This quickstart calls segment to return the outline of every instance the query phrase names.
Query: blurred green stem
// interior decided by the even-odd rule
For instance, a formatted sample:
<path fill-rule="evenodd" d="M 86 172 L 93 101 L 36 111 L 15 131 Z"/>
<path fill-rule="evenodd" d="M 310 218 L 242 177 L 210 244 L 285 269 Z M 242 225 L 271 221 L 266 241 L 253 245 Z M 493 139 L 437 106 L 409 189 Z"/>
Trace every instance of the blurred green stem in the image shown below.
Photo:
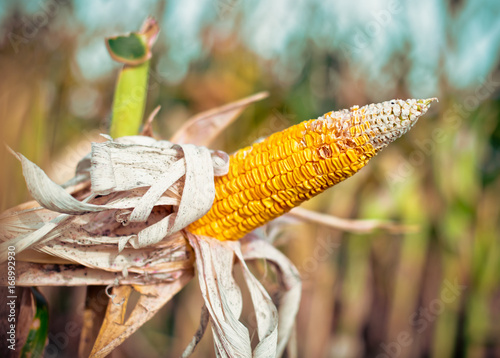
<path fill-rule="evenodd" d="M 138 133 L 143 118 L 146 100 L 148 76 L 150 61 L 150 59 L 139 65 L 125 65 L 119 75 L 115 92 L 114 97 L 110 133 L 111 137 L 116 138 L 124 136 L 135 135 Z"/>

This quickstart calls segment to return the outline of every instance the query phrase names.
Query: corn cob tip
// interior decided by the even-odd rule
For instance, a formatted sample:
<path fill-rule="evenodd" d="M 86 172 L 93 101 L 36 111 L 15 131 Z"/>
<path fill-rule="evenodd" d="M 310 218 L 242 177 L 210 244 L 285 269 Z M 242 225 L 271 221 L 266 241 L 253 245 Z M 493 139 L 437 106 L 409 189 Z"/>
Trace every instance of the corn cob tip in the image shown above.
<path fill-rule="evenodd" d="M 370 104 L 362 107 L 354 106 L 347 110 L 326 113 L 325 117 L 335 120 L 342 119 L 348 128 L 353 127 L 358 123 L 365 123 L 361 130 L 353 129 L 350 134 L 353 138 L 361 136 L 365 136 L 374 148 L 376 153 L 403 135 L 411 129 L 421 116 L 425 114 L 433 101 L 437 101 L 437 97 L 427 99 L 406 99 L 408 100 L 395 99 L 375 104 Z"/>

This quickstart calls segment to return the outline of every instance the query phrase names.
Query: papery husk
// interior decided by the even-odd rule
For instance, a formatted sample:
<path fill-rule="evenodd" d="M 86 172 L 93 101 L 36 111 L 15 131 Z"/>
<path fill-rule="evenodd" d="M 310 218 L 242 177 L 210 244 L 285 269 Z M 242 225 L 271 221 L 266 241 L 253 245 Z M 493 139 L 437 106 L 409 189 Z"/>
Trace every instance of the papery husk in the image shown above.
<path fill-rule="evenodd" d="M 241 251 L 240 242 L 236 241 L 228 241 L 224 242 L 211 238 L 188 234 L 189 241 L 195 252 L 198 277 L 202 293 L 214 336 L 215 349 L 218 357 L 275 357 L 278 331 L 278 314 L 276 308 L 269 295 L 260 282 L 255 278 L 246 265 Z M 259 342 L 252 352 L 250 336 L 248 330 L 239 320 L 242 311 L 243 303 L 241 292 L 232 275 L 232 269 L 235 258 L 237 258 L 243 270 L 243 275 L 251 296 L 256 316 Z"/>

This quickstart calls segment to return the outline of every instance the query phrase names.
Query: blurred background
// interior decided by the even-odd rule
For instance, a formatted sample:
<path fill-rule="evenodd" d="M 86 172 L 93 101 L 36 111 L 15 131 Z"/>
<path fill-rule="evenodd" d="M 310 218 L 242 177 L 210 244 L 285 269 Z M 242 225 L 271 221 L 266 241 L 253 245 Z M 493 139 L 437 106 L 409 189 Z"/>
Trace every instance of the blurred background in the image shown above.
<path fill-rule="evenodd" d="M 419 227 L 418 233 L 395 235 L 380 232 L 356 236 L 307 224 L 290 226 L 279 246 L 295 264 L 303 276 L 303 296 L 297 323 L 298 357 L 500 357 L 500 3 L 496 0 L 424 0 L 419 2 L 351 0 L 249 1 L 238 0 L 118 1 L 25 0 L 0 2 L 0 140 L 30 158 L 60 184 L 72 176 L 76 162 L 89 151 L 90 143 L 108 130 L 113 91 L 120 65 L 109 58 L 103 37 L 137 30 L 149 14 L 160 22 L 161 34 L 154 48 L 146 115 L 158 105 L 162 106 L 154 127 L 157 134 L 167 139 L 192 115 L 265 89 L 271 97 L 250 107 L 212 146 L 230 152 L 288 126 L 332 110 L 398 98 L 440 98 L 409 134 L 387 148 L 357 175 L 305 204 L 307 208 L 345 218 L 389 220 Z M 197 328 L 202 302 L 195 280 L 113 354 L 117 357 L 178 357 Z M 45 291 L 51 303 L 51 331 L 54 338 L 67 321 L 81 321 L 82 287 Z M 29 199 L 19 163 L 1 147 L 0 207 L 1 211 Z M 211 335 L 208 331 L 196 352 L 195 357 L 214 357 Z M 74 356 L 76 341 L 62 349 L 60 356 Z M 251 316 L 241 320 L 252 327 Z"/>

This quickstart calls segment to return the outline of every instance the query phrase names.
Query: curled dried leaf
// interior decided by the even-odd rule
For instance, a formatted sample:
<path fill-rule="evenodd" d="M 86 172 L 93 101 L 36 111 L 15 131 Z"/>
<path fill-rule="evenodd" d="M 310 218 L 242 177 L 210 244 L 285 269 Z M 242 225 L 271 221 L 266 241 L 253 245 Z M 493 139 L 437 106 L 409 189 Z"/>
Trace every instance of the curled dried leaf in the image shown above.
<path fill-rule="evenodd" d="M 299 309 L 302 286 L 298 271 L 290 260 L 286 256 L 265 240 L 261 239 L 256 235 L 248 235 L 242 243 L 241 249 L 243 254 L 243 260 L 248 261 L 262 259 L 276 267 L 279 279 L 283 289 L 280 295 L 280 299 L 278 311 L 279 323 L 278 339 L 276 351 L 276 356 L 282 355 L 289 341 L 294 329 L 295 319 Z"/>
<path fill-rule="evenodd" d="M 3 215 L 0 219 L 6 226 L 1 229 L 5 235 L 2 246 L 15 245 L 17 254 L 36 244 L 44 243 L 40 251 L 91 267 L 114 271 L 143 268 L 156 260 L 150 255 L 161 256 L 157 252 L 164 252 L 167 257 L 169 249 L 145 253 L 132 253 L 130 247 L 139 248 L 151 246 L 177 233 L 189 224 L 205 214 L 211 207 L 215 194 L 213 181 L 214 175 L 226 174 L 228 166 L 228 156 L 192 145 L 178 145 L 165 141 L 157 141 L 151 138 L 138 136 L 100 143 L 94 143 L 90 160 L 90 174 L 93 194 L 88 195 L 82 202 L 78 200 L 48 178 L 42 170 L 20 154 L 15 155 L 21 160 L 27 184 L 34 198 L 45 208 L 62 214 L 48 220 L 32 215 L 28 226 L 24 223 L 16 226 L 20 221 L 16 218 L 27 213 L 22 212 L 11 215 Z M 76 242 L 80 245 L 67 245 Z M 162 267 L 169 266 L 162 262 Z"/>
<path fill-rule="evenodd" d="M 210 316 L 210 321 L 213 333 L 216 352 L 222 357 L 248 357 L 252 355 L 250 338 L 248 330 L 239 320 L 243 303 L 241 293 L 232 276 L 232 270 L 234 258 L 233 249 L 225 243 L 209 238 L 203 238 L 188 234 L 190 244 L 194 249 L 199 282 L 204 301 Z"/>
<path fill-rule="evenodd" d="M 153 285 L 118 286 L 113 288 L 112 293 L 115 299 L 109 301 L 104 320 L 91 353 L 91 357 L 103 357 L 108 354 L 158 312 L 163 306 L 167 302 L 189 282 L 193 276 L 192 271 L 187 271 L 175 281 Z M 128 300 L 131 295 L 133 290 L 140 294 L 138 302 L 125 320 Z"/>
<path fill-rule="evenodd" d="M 410 233 L 418 231 L 418 228 L 414 226 L 406 226 L 391 222 L 372 219 L 373 220 L 357 220 L 345 219 L 330 215 L 324 214 L 309 210 L 300 207 L 296 207 L 287 214 L 302 221 L 314 223 L 349 232 L 360 234 L 365 234 L 372 233 L 378 230 L 385 231 L 392 234 Z"/>
<path fill-rule="evenodd" d="M 197 114 L 186 122 L 174 135 L 170 140 L 175 143 L 190 143 L 198 145 L 209 145 L 218 134 L 220 133 L 230 124 L 251 104 L 268 96 L 268 92 L 261 92 L 235 102 L 230 103 L 226 105 Z"/>
<path fill-rule="evenodd" d="M 210 316 L 210 322 L 214 335 L 215 349 L 220 357 L 276 357 L 278 329 L 278 314 L 276 308 L 269 295 L 260 282 L 255 278 L 246 265 L 241 251 L 239 242 L 221 242 L 215 239 L 188 234 L 189 241 L 195 252 L 197 270 L 200 286 L 207 310 Z M 243 275 L 250 293 L 256 317 L 259 342 L 253 351 L 251 345 L 248 329 L 239 321 L 242 305 L 242 299 L 241 294 L 232 276 L 233 261 L 237 257 L 243 269 Z"/>

